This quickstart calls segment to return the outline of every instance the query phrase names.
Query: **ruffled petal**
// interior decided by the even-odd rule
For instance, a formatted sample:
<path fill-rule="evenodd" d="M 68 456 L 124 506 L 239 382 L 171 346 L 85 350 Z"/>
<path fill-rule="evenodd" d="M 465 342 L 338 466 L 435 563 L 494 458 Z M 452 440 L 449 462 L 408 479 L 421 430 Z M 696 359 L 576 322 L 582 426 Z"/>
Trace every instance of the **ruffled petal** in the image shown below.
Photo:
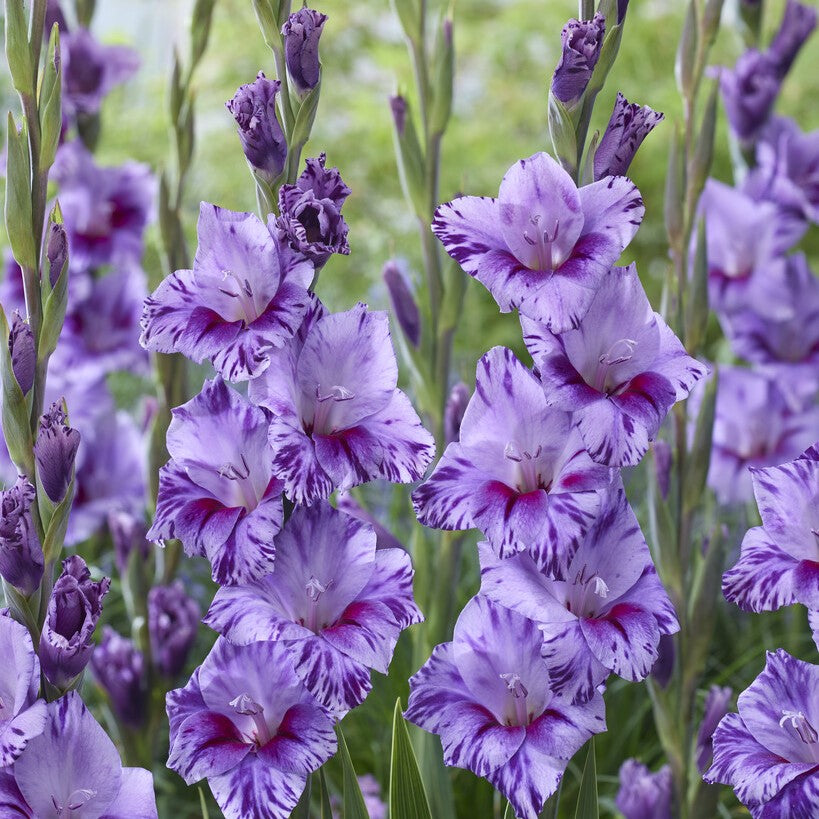
<path fill-rule="evenodd" d="M 306 785 L 307 776 L 299 773 L 284 772 L 272 767 L 258 754 L 247 756 L 243 764 L 225 773 L 208 779 L 214 797 L 226 819 L 288 819 L 296 806 Z"/>
<path fill-rule="evenodd" d="M 570 702 L 580 703 L 589 701 L 595 694 L 597 687 L 608 677 L 610 670 L 600 662 L 591 650 L 583 634 L 580 622 L 576 619 L 569 622 L 541 625 L 543 636 L 542 654 L 547 666 L 552 690 L 566 700 Z"/>

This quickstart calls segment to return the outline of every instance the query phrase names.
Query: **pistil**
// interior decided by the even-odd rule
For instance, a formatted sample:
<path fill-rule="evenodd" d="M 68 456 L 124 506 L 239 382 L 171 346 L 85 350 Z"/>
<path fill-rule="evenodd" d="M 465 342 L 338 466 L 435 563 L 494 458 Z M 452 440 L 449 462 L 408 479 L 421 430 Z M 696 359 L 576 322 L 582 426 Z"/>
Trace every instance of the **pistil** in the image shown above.
<path fill-rule="evenodd" d="M 264 708 L 250 697 L 247 693 L 243 693 L 232 700 L 229 704 L 238 714 L 251 717 L 255 726 L 255 730 L 250 739 L 257 747 L 261 747 L 268 743 L 272 738 L 270 731 L 264 717 Z"/>
<path fill-rule="evenodd" d="M 233 272 L 226 269 L 223 273 L 223 281 L 231 280 L 235 283 L 237 290 L 235 291 L 220 286 L 219 291 L 232 298 L 238 298 L 245 316 L 245 324 L 251 324 L 258 316 L 258 311 L 255 302 L 254 293 L 250 283 L 247 278 L 242 279 Z"/>
<path fill-rule="evenodd" d="M 553 271 L 559 264 L 560 260 L 554 260 L 553 245 L 557 240 L 559 235 L 559 220 L 556 220 L 551 235 L 548 230 L 543 230 L 540 224 L 542 217 L 538 214 L 529 218 L 532 226 L 532 231 L 524 231 L 523 238 L 529 246 L 535 249 L 536 261 L 539 269 L 543 271 Z"/>
<path fill-rule="evenodd" d="M 517 480 L 517 487 L 522 493 L 530 492 L 542 487 L 542 477 L 540 471 L 540 466 L 537 460 L 542 455 L 542 447 L 540 446 L 533 452 L 523 451 L 515 441 L 509 441 L 504 448 L 505 457 L 516 464 Z"/>
<path fill-rule="evenodd" d="M 513 672 L 499 674 L 500 679 L 504 681 L 511 695 L 514 703 L 516 724 L 523 727 L 529 723 L 529 718 L 526 699 L 528 695 L 528 690 L 523 684 L 519 675 Z"/>
<path fill-rule="evenodd" d="M 307 618 L 305 624 L 305 626 L 316 634 L 318 629 L 318 602 L 323 593 L 330 587 L 332 580 L 326 584 L 321 583 L 315 576 L 311 576 L 305 587 L 305 591 L 309 601 Z"/>

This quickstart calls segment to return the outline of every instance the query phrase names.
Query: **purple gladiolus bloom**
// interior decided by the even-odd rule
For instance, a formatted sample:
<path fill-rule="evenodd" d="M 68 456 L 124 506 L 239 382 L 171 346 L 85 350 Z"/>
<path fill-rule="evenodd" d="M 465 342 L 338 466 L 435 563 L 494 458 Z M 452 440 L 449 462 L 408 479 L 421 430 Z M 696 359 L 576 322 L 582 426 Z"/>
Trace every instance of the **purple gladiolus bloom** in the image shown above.
<path fill-rule="evenodd" d="M 420 479 L 434 454 L 434 440 L 421 423 L 407 396 L 396 387 L 398 370 L 389 332 L 389 321 L 386 312 L 371 312 L 361 303 L 349 311 L 329 315 L 316 297 L 297 335 L 284 348 L 271 354 L 271 365 L 262 377 L 250 383 L 250 398 L 273 412 L 268 438 L 273 450 L 273 473 L 284 481 L 286 495 L 297 504 L 309 504 L 328 496 L 336 489 L 345 490 L 367 481 L 381 478 L 397 483 L 408 483 Z"/>
<path fill-rule="evenodd" d="M 281 31 L 284 41 L 285 59 L 288 74 L 296 92 L 302 96 L 317 86 L 320 78 L 319 41 L 328 16 L 305 7 L 290 15 Z"/>
<path fill-rule="evenodd" d="M 283 172 L 287 156 L 287 144 L 276 110 L 276 97 L 280 89 L 279 80 L 270 81 L 260 70 L 254 83 L 242 85 L 226 106 L 237 122 L 240 141 L 248 163 L 268 184 L 272 184 Z"/>
<path fill-rule="evenodd" d="M 132 728 L 139 728 L 146 718 L 148 691 L 144 656 L 136 647 L 132 640 L 123 637 L 107 624 L 103 629 L 103 635 L 100 643 L 94 650 L 91 660 L 91 668 L 99 684 L 108 696 L 112 709 L 119 720 Z"/>
<path fill-rule="evenodd" d="M 573 702 L 584 702 L 593 697 L 597 688 L 612 672 L 631 681 L 642 680 L 649 674 L 658 656 L 658 645 L 661 635 L 675 633 L 679 627 L 673 607 L 657 575 L 639 525 L 622 489 L 610 492 L 597 520 L 573 556 L 562 561 L 552 574 L 541 570 L 526 552 L 501 561 L 485 543 L 480 546 L 482 594 L 538 623 L 543 635 L 542 655 L 548 666 L 552 690 Z"/>
<path fill-rule="evenodd" d="M 710 688 L 706 697 L 703 718 L 698 730 L 696 749 L 696 755 L 697 767 L 701 774 L 706 772 L 712 761 L 713 749 L 713 735 L 719 723 L 728 712 L 729 704 L 733 696 L 733 690 L 729 687 L 722 687 L 714 685 Z"/>
<path fill-rule="evenodd" d="M 380 785 L 374 776 L 370 774 L 366 774 L 356 777 L 363 796 L 366 811 L 369 819 L 387 819 L 388 813 L 387 807 L 382 798 Z M 343 811 L 341 800 L 336 796 L 332 796 L 330 801 L 332 812 L 332 819 L 343 819 Z"/>
<path fill-rule="evenodd" d="M 144 232 L 152 212 L 155 190 L 155 180 L 147 165 L 133 162 L 114 167 L 101 167 L 96 165 L 91 154 L 78 139 L 60 146 L 52 174 L 59 187 L 59 196 L 69 241 L 72 271 L 137 260 L 142 257 Z M 58 264 L 52 264 L 51 271 L 52 281 L 57 271 Z"/>
<path fill-rule="evenodd" d="M 562 47 L 561 57 L 552 79 L 551 90 L 555 97 L 565 104 L 574 103 L 583 95 L 599 58 L 606 28 L 605 19 L 600 13 L 596 13 L 593 19 L 580 21 L 572 19 L 565 25 L 561 33 Z"/>
<path fill-rule="evenodd" d="M 781 87 L 781 79 L 778 69 L 769 54 L 760 52 L 755 49 L 748 49 L 738 59 L 733 69 L 721 68 L 718 73 L 721 93 L 727 117 L 733 131 L 743 143 L 752 143 L 768 120 Z"/>
<path fill-rule="evenodd" d="M 44 701 L 37 699 L 40 682 L 40 665 L 28 630 L 9 615 L 7 610 L 1 610 L 0 615 L 0 656 L 2 660 L 0 667 L 0 767 L 4 768 L 12 764 L 21 754 L 30 740 L 42 732 L 46 719 L 46 706 Z"/>
<path fill-rule="evenodd" d="M 682 344 L 660 315 L 652 311 L 633 264 L 626 268 L 613 268 L 600 285 L 587 312 L 576 329 L 557 335 L 540 323 L 521 317 L 524 339 L 539 373 L 548 405 L 567 412 L 574 412 L 583 443 L 593 460 L 614 467 L 634 465 L 641 459 L 673 404 L 687 397 L 694 384 L 707 373 L 707 368 L 687 354 Z"/>
<path fill-rule="evenodd" d="M 637 151 L 645 138 L 664 117 L 662 113 L 654 111 L 647 106 L 640 106 L 630 102 L 618 91 L 612 115 L 594 156 L 594 179 L 599 180 L 607 176 L 625 176 Z"/>
<path fill-rule="evenodd" d="M 148 621 L 152 658 L 159 671 L 166 677 L 173 678 L 181 672 L 185 665 L 196 638 L 201 612 L 198 603 L 187 594 L 181 581 L 177 580 L 167 586 L 157 586 L 151 589 L 148 595 Z"/>
<path fill-rule="evenodd" d="M 0 804 L 14 815 L 31 819 L 58 819 L 69 816 L 73 819 L 158 819 L 152 776 L 149 771 L 141 768 L 123 768 L 116 747 L 88 710 L 77 692 L 73 690 L 48 706 L 44 732 L 30 741 L 26 749 L 14 765 L 0 780 Z"/>
<path fill-rule="evenodd" d="M 130 79 L 139 67 L 139 56 L 135 50 L 124 46 L 107 46 L 100 44 L 86 28 L 76 27 L 69 32 L 61 32 L 61 51 L 63 77 L 62 94 L 63 112 L 69 116 L 98 114 L 103 99 L 112 89 Z"/>
<path fill-rule="evenodd" d="M 167 708 L 170 724 L 170 751 L 167 765 L 189 784 L 207 777 L 210 788 L 226 819 L 252 819 L 263 815 L 272 819 L 288 819 L 305 786 L 307 778 L 335 753 L 337 745 L 332 719 L 305 688 L 294 671 L 289 653 L 281 643 L 259 642 L 237 647 L 221 637 L 186 686 L 167 694 Z"/>
<path fill-rule="evenodd" d="M 393 314 L 406 338 L 414 347 L 418 347 L 421 337 L 421 320 L 420 313 L 406 269 L 406 264 L 399 260 L 390 260 L 383 267 L 382 276 L 387 287 Z"/>
<path fill-rule="evenodd" d="M 0 494 L 0 575 L 8 583 L 16 588 L 25 596 L 29 596 L 39 587 L 44 571 L 44 554 L 31 517 L 31 507 L 36 495 L 35 487 L 23 476 L 18 476 L 17 481 L 14 485 Z"/>
<path fill-rule="evenodd" d="M 795 460 L 778 466 L 751 470 L 751 478 L 762 524 L 749 530 L 743 540 L 739 562 L 723 575 L 723 590 L 727 599 L 744 609 L 754 611 L 772 610 L 799 602 L 813 610 L 819 610 L 819 461 L 819 447 L 813 446 Z"/>
<path fill-rule="evenodd" d="M 49 499 L 56 504 L 62 501 L 65 496 L 74 474 L 74 464 L 80 441 L 80 433 L 67 425 L 65 413 L 59 403 L 55 402 L 40 419 L 38 432 L 34 447 L 34 455 L 38 476 Z"/>
<path fill-rule="evenodd" d="M 253 584 L 219 589 L 204 622 L 237 645 L 263 640 L 280 642 L 286 647 L 296 672 L 317 700 L 339 718 L 363 701 L 371 688 L 370 668 L 386 674 L 401 630 L 423 619 L 412 597 L 413 572 L 409 555 L 402 549 L 377 549 L 373 528 L 322 503 L 296 509 L 277 538 L 276 571 Z"/>
<path fill-rule="evenodd" d="M 126 573 L 132 553 L 137 554 L 138 560 L 143 561 L 147 560 L 152 550 L 151 544 L 147 538 L 148 528 L 142 518 L 123 510 L 116 510 L 109 513 L 107 521 L 114 547 L 114 554 L 117 567 L 121 574 Z"/>
<path fill-rule="evenodd" d="M 665 765 L 655 772 L 651 772 L 646 766 L 634 759 L 628 759 L 621 765 L 619 773 L 620 787 L 615 800 L 616 806 L 626 819 L 672 819 L 671 807 L 673 780 L 670 767 Z"/>
<path fill-rule="evenodd" d="M 782 817 L 812 817 L 819 800 L 819 667 L 797 660 L 781 649 L 768 653 L 765 669 L 738 698 L 738 713 L 730 713 L 722 719 L 714 735 L 714 763 L 703 777 L 708 783 L 718 782 L 732 786 L 737 796 L 749 809 L 754 819 L 778 819 Z"/>
<path fill-rule="evenodd" d="M 750 467 L 770 467 L 795 458 L 815 440 L 819 422 L 819 408 L 811 403 L 805 408 L 791 405 L 775 380 L 762 374 L 737 367 L 721 366 L 717 396 L 708 484 L 715 492 L 721 504 L 745 502 L 753 497 Z"/>
<path fill-rule="evenodd" d="M 206 556 L 211 563 L 213 579 L 221 584 L 239 583 L 258 578 L 272 570 L 275 553 L 274 539 L 282 525 L 281 483 L 273 475 L 272 454 L 267 445 L 268 414 L 217 378 L 205 383 L 200 393 L 190 401 L 174 410 L 167 436 L 167 446 L 171 459 L 161 470 L 156 517 L 148 536 L 155 540 L 177 538 L 181 540 L 187 554 Z"/>
<path fill-rule="evenodd" d="M 148 349 L 166 353 L 178 352 L 197 362 L 209 359 L 217 371 L 228 380 L 241 381 L 258 376 L 268 367 L 270 351 L 282 346 L 297 330 L 308 304 L 307 288 L 313 277 L 313 265 L 297 258 L 274 238 L 254 214 L 233 212 L 202 202 L 198 224 L 199 243 L 192 270 L 179 270 L 164 280 L 145 304 L 142 321 L 143 333 L 140 342 Z"/>
<path fill-rule="evenodd" d="M 325 165 L 326 155 L 322 153 L 316 158 L 307 159 L 305 169 L 294 184 L 284 184 L 279 191 L 279 218 L 269 217 L 271 231 L 290 246 L 295 253 L 311 261 L 317 270 L 325 264 L 333 253 L 348 255 L 350 251 L 347 237 L 348 227 L 341 213 L 342 206 L 351 192 L 349 187 L 344 183 L 337 168 L 326 169 Z"/>
<path fill-rule="evenodd" d="M 52 223 L 49 229 L 46 250 L 47 257 L 49 264 L 49 279 L 52 289 L 56 284 L 68 258 L 68 241 L 66 229 L 63 224 Z"/>
<path fill-rule="evenodd" d="M 36 354 L 33 334 L 30 326 L 20 315 L 16 310 L 13 314 L 8 343 L 9 351 L 11 358 L 13 374 L 23 394 L 27 394 L 33 386 L 35 374 Z"/>
<path fill-rule="evenodd" d="M 771 191 L 770 198 L 784 207 L 792 206 L 804 217 L 814 222 L 819 222 L 819 130 L 803 134 L 796 123 L 788 118 L 776 117 L 762 133 L 757 144 L 757 160 L 758 166 L 753 175 L 759 178 L 755 185 L 767 187 Z"/>
<path fill-rule="evenodd" d="M 410 696 L 405 717 L 425 730 L 440 735 L 446 764 L 466 768 L 485 778 L 507 797 L 521 819 L 536 819 L 549 795 L 556 791 L 568 761 L 591 735 L 605 730 L 604 705 L 599 692 L 584 705 L 571 705 L 554 695 L 540 652 L 541 636 L 536 623 L 479 595 L 470 601 L 459 616 L 451 642 L 436 646 L 428 662 L 410 679 Z"/>
<path fill-rule="evenodd" d="M 76 554 L 62 561 L 63 572 L 55 583 L 49 602 L 39 648 L 39 654 L 43 672 L 50 682 L 58 688 L 66 688 L 86 667 L 94 650 L 93 634 L 102 611 L 102 601 L 109 589 L 110 581 L 108 577 L 96 582 L 91 580 L 90 572 L 84 560 Z"/>
<path fill-rule="evenodd" d="M 611 481 L 610 469 L 594 463 L 586 452 L 571 415 L 548 405 L 541 383 L 506 348 L 496 347 L 478 361 L 475 393 L 467 407 L 460 430 L 460 441 L 449 444 L 435 469 L 412 496 L 417 517 L 425 526 L 453 530 L 480 529 L 503 559 L 526 548 L 539 566 L 552 567 L 562 552 L 572 553 L 598 514 L 601 498 L 598 490 L 605 489 Z"/>
<path fill-rule="evenodd" d="M 66 543 L 71 545 L 81 542 L 103 528 L 111 511 L 123 511 L 135 516 L 144 513 L 146 485 L 146 468 L 143 437 L 140 429 L 127 413 L 111 408 L 107 411 L 96 412 L 81 420 L 84 431 L 84 444 L 79 452 L 76 469 L 75 495 L 66 535 Z M 110 396 L 106 394 L 105 399 L 110 401 Z"/>
<path fill-rule="evenodd" d="M 710 178 L 704 188 L 699 207 L 705 222 L 707 251 L 709 298 L 712 309 L 723 314 L 750 307 L 763 316 L 786 317 L 791 307 L 787 304 L 788 294 L 783 284 L 781 268 L 785 265 L 779 257 L 800 238 L 794 232 L 794 223 L 771 201 L 757 201 L 746 193 Z M 799 230 L 804 233 L 804 221 Z"/>
<path fill-rule="evenodd" d="M 815 9 L 794 0 L 787 0 L 784 14 L 778 31 L 771 42 L 768 52 L 770 58 L 776 67 L 780 77 L 784 77 L 790 70 L 801 48 L 813 32 L 817 24 L 817 13 Z"/>
<path fill-rule="evenodd" d="M 740 310 L 722 317 L 723 328 L 736 355 L 756 365 L 759 371 L 775 379 L 783 392 L 793 396 L 793 402 L 811 401 L 819 388 L 819 280 L 809 267 L 805 255 L 800 253 L 787 257 L 784 270 L 784 292 L 788 301 L 787 314 L 780 317 L 768 317 L 750 309 Z"/>
<path fill-rule="evenodd" d="M 548 154 L 540 153 L 516 163 L 505 175 L 497 198 L 465 196 L 438 207 L 431 228 L 461 267 L 487 287 L 504 313 L 516 308 L 527 317 L 546 323 L 556 334 L 575 327 L 587 312 L 597 288 L 635 234 L 645 213 L 638 189 L 626 177 L 608 177 L 578 189 L 569 174 Z"/>

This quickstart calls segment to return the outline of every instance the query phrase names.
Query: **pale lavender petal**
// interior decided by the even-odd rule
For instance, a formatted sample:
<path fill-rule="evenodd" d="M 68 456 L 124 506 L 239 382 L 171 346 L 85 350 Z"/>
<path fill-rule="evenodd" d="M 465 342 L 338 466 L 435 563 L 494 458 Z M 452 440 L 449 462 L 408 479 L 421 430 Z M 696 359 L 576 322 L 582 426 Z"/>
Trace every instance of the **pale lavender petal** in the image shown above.
<path fill-rule="evenodd" d="M 257 819 L 263 805 L 266 819 L 288 819 L 299 800 L 306 784 L 306 774 L 284 772 L 270 766 L 257 755 L 253 755 L 242 765 L 225 773 L 209 778 L 209 786 L 226 819 Z"/>
<path fill-rule="evenodd" d="M 129 767 L 122 770 L 122 779 L 119 791 L 100 819 L 154 819 L 158 816 L 152 775 L 149 771 L 142 768 Z"/>
<path fill-rule="evenodd" d="M 610 672 L 593 653 L 582 631 L 579 619 L 565 623 L 545 624 L 541 626 L 543 633 L 542 655 L 546 663 L 552 689 L 564 699 L 570 702 L 587 702 L 593 697 L 598 686 L 606 680 Z"/>

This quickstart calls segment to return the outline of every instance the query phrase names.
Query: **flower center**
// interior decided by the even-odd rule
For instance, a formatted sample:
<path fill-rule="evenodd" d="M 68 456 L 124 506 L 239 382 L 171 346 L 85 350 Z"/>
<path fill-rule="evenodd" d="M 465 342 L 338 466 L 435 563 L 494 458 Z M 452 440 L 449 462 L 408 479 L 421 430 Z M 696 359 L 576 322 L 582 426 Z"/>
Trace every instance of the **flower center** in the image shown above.
<path fill-rule="evenodd" d="M 534 452 L 525 451 L 516 441 L 512 440 L 507 443 L 504 449 L 504 455 L 507 459 L 515 464 L 515 481 L 517 490 L 523 494 L 541 489 L 548 491 L 551 485 L 551 481 L 544 481 L 541 471 L 541 465 L 538 460 L 542 454 L 542 446 L 538 446 Z"/>
<path fill-rule="evenodd" d="M 544 271 L 553 271 L 564 261 L 559 250 L 553 246 L 559 237 L 560 224 L 557 218 L 552 229 L 543 229 L 541 214 L 536 214 L 530 217 L 530 229 L 524 231 L 523 236 L 524 240 L 532 250 L 534 265 L 537 269 Z"/>
<path fill-rule="evenodd" d="M 318 633 L 326 624 L 319 625 L 319 617 L 318 604 L 321 597 L 332 584 L 332 579 L 325 584 L 312 575 L 305 586 L 305 592 L 308 599 L 308 607 L 307 616 L 303 625 L 315 633 Z"/>
<path fill-rule="evenodd" d="M 574 581 L 565 602 L 566 609 L 579 617 L 594 617 L 598 611 L 602 601 L 608 598 L 610 590 L 604 579 L 596 574 L 591 574 L 586 578 L 587 566 L 584 564 Z"/>
<path fill-rule="evenodd" d="M 323 392 L 320 386 L 316 387 L 312 431 L 321 434 L 328 434 L 334 431 L 333 409 L 339 404 L 354 399 L 356 395 L 342 385 L 332 385 L 327 392 Z"/>
<path fill-rule="evenodd" d="M 261 747 L 268 743 L 272 738 L 269 728 L 264 718 L 264 708 L 246 693 L 242 693 L 228 703 L 238 715 L 251 717 L 255 728 L 245 737 L 257 747 Z"/>
<path fill-rule="evenodd" d="M 508 672 L 499 674 L 500 679 L 505 683 L 511 697 L 514 710 L 514 718 L 508 717 L 506 721 L 508 725 L 516 725 L 521 726 L 529 724 L 530 720 L 530 716 L 528 712 L 526 699 L 528 695 L 528 691 L 522 682 L 519 674 L 512 672 Z"/>
<path fill-rule="evenodd" d="M 250 476 L 251 470 L 243 453 L 240 454 L 241 466 L 228 462 L 219 467 L 217 471 L 219 476 L 235 483 L 239 504 L 251 511 L 257 507 L 259 498 Z"/>
<path fill-rule="evenodd" d="M 621 385 L 617 384 L 613 385 L 608 383 L 610 368 L 631 360 L 637 347 L 637 341 L 629 338 L 622 338 L 614 342 L 606 352 L 599 356 L 598 363 L 592 385 L 596 390 L 610 394 L 615 393 Z"/>
<path fill-rule="evenodd" d="M 222 272 L 224 286 L 218 288 L 220 292 L 231 298 L 237 299 L 244 314 L 244 322 L 246 327 L 260 316 L 256 306 L 254 292 L 248 278 L 241 278 L 234 272 L 226 270 Z"/>
<path fill-rule="evenodd" d="M 71 819 L 72 812 L 81 808 L 96 795 L 96 791 L 91 789 L 77 789 L 69 795 L 64 804 L 60 804 L 54 795 L 51 796 L 52 802 L 58 815 L 58 819 Z"/>
<path fill-rule="evenodd" d="M 795 731 L 801 741 L 808 745 L 815 745 L 819 739 L 819 735 L 814 727 L 801 711 L 795 711 L 784 709 L 782 711 L 783 715 L 779 722 L 780 727 L 785 727 L 785 723 L 790 723 L 790 727 Z"/>

